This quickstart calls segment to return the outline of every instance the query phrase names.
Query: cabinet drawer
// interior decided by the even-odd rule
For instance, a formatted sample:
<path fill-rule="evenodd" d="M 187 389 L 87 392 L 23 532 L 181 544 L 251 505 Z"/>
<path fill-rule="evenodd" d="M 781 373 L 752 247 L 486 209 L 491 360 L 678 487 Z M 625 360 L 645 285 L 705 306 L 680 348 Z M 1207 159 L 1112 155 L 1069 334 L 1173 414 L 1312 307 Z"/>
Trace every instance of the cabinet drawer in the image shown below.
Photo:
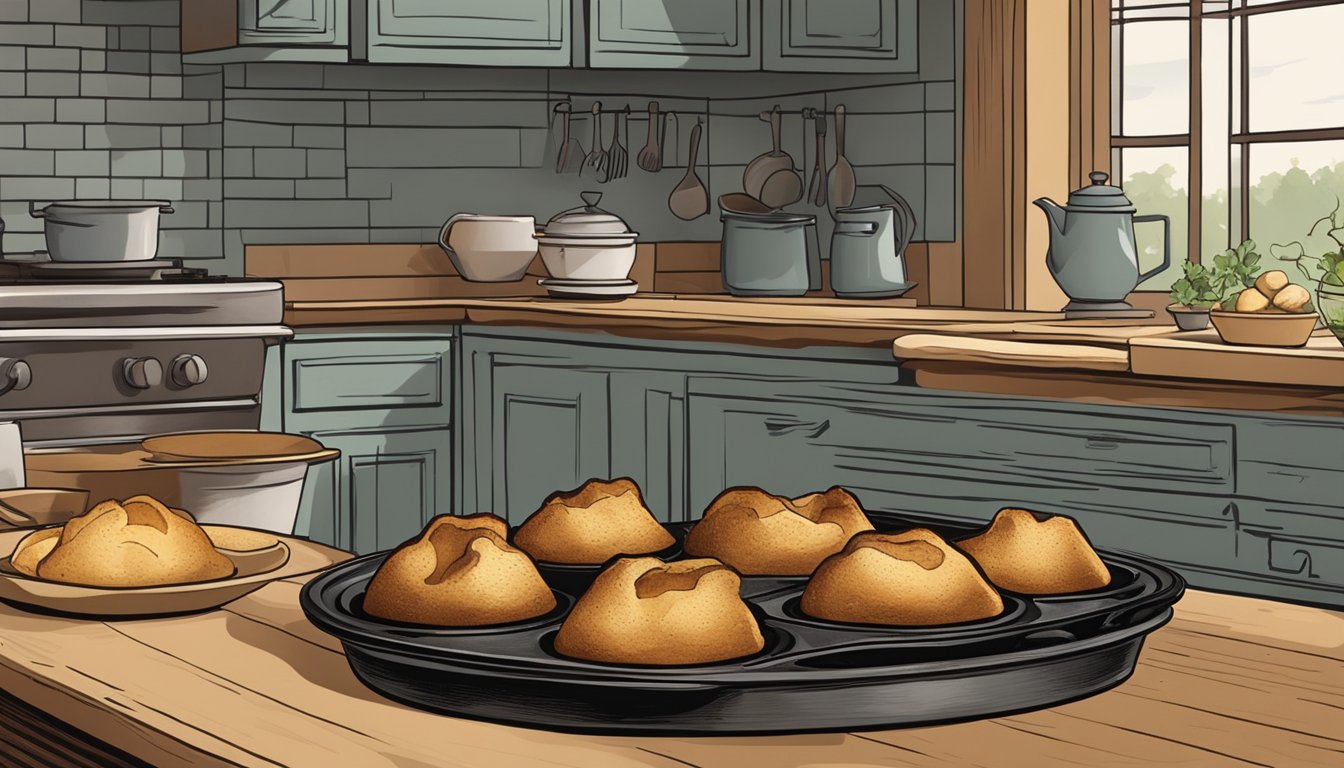
<path fill-rule="evenodd" d="M 700 409 L 722 413 L 725 431 L 735 435 L 758 434 L 766 451 L 790 450 L 789 442 L 808 441 L 828 455 L 831 465 L 873 471 L 955 468 L 956 476 L 1028 486 L 1047 484 L 1081 490 L 1098 487 L 1187 492 L 1196 484 L 1201 492 L 1232 490 L 1234 430 L 1231 426 L 1190 421 L 1159 421 L 1005 400 L 993 401 L 930 395 L 889 387 L 857 387 L 815 382 L 758 382 L 695 378 L 689 389 Z"/>
<path fill-rule="evenodd" d="M 1280 531 L 1246 526 L 1238 532 L 1238 553 L 1242 567 L 1251 574 L 1316 587 L 1334 593 L 1331 602 L 1338 603 L 1344 598 L 1344 541 L 1313 538 Z"/>
<path fill-rule="evenodd" d="M 451 341 L 447 339 L 421 340 L 395 340 L 383 341 L 365 340 L 290 344 L 285 351 L 286 422 L 289 429 L 322 429 L 334 426 L 404 424 L 438 425 L 451 423 Z"/>
<path fill-rule="evenodd" d="M 1266 421 L 1254 420 L 1238 428 L 1239 458 L 1237 485 L 1239 495 L 1305 505 L 1344 506 L 1344 426 L 1340 423 L 1313 423 L 1286 420 Z"/>

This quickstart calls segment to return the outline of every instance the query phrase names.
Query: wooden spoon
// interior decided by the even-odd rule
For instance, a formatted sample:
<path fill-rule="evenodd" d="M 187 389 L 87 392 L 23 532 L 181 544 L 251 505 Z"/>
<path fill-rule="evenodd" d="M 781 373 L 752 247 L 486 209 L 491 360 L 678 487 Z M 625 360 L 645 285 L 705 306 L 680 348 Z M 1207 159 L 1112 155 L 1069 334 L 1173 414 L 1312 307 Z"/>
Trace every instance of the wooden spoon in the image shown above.
<path fill-rule="evenodd" d="M 845 208 L 852 205 L 856 194 L 856 182 L 854 169 L 845 155 L 845 108 L 842 104 L 835 107 L 836 145 L 836 160 L 830 171 L 831 181 L 831 200 L 835 208 Z"/>
<path fill-rule="evenodd" d="M 689 158 L 686 174 L 669 197 L 669 209 L 680 219 L 689 221 L 704 215 L 709 211 L 708 192 L 694 170 L 698 160 L 698 150 L 701 134 L 701 126 L 698 121 L 691 131 Z"/>

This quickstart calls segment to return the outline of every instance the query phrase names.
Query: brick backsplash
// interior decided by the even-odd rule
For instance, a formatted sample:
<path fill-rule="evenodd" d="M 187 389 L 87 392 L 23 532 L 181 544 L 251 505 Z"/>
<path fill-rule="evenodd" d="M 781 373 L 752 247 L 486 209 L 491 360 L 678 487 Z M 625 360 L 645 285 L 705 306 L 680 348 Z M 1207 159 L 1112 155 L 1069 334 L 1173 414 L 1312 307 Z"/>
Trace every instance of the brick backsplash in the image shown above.
<path fill-rule="evenodd" d="M 713 197 L 740 189 L 743 167 L 769 146 L 769 129 L 756 115 L 776 104 L 789 111 L 845 104 L 849 115 L 847 154 L 856 168 L 862 196 L 878 200 L 877 183 L 892 187 L 909 200 L 919 219 L 918 239 L 953 240 L 957 232 L 959 141 L 956 2 L 922 0 L 920 75 L 886 77 L 378 66 L 365 64 L 275 63 L 185 65 L 178 50 L 178 3 L 173 0 L 0 0 L 0 214 L 7 224 L 3 251 L 13 254 L 44 249 L 41 222 L 27 216 L 28 202 L 74 197 L 171 199 L 178 212 L 163 218 L 160 255 L 198 260 L 217 273 L 240 274 L 245 244 L 432 242 L 446 217 L 459 210 L 533 214 L 541 221 L 576 204 L 583 189 L 603 190 L 603 206 L 623 216 L 645 240 L 718 240 L 721 225 L 714 214 L 684 223 L 667 211 L 667 196 L 686 171 L 688 133 L 696 120 L 705 121 L 697 171 Z M 592 147 L 589 108 L 596 99 L 608 109 L 632 108 L 624 143 L 630 156 L 628 177 L 599 186 L 590 174 L 560 176 L 552 172 L 560 133 L 551 108 L 567 98 L 573 106 L 572 130 L 585 149 Z M 666 134 L 664 171 L 650 175 L 635 165 L 647 134 L 646 107 L 652 98 L 677 115 Z M 807 182 L 815 159 L 812 126 L 793 113 L 785 118 L 783 144 Z M 603 119 L 602 144 L 610 143 L 613 117 Z M 829 126 L 827 168 L 834 160 L 834 125 Z M 824 239 L 830 218 L 819 211 Z"/>

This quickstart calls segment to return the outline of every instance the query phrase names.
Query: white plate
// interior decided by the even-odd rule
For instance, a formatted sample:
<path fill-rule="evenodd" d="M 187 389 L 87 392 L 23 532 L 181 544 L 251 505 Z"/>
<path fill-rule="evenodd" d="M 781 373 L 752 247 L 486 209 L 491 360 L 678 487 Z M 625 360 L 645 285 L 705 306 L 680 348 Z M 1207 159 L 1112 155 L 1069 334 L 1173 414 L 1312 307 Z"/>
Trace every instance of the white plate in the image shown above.
<path fill-rule="evenodd" d="M 608 298 L 629 296 L 637 293 L 639 287 L 637 282 L 632 280 L 606 280 L 596 281 L 562 280 L 550 278 L 537 281 L 553 298 Z"/>

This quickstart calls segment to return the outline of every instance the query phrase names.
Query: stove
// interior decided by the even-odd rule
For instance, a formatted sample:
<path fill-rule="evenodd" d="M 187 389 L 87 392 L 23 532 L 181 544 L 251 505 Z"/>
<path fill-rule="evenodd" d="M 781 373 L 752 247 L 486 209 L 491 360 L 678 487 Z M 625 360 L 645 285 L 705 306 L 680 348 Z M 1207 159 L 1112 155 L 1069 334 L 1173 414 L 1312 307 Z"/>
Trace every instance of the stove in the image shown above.
<path fill-rule="evenodd" d="M 28 447 L 58 447 L 135 440 L 150 434 L 191 430 L 260 428 L 260 395 L 267 347 L 293 334 L 283 323 L 283 288 L 279 282 L 215 276 L 171 260 L 148 262 L 104 263 L 62 263 L 31 261 L 0 261 L 0 421 L 19 421 Z"/>

